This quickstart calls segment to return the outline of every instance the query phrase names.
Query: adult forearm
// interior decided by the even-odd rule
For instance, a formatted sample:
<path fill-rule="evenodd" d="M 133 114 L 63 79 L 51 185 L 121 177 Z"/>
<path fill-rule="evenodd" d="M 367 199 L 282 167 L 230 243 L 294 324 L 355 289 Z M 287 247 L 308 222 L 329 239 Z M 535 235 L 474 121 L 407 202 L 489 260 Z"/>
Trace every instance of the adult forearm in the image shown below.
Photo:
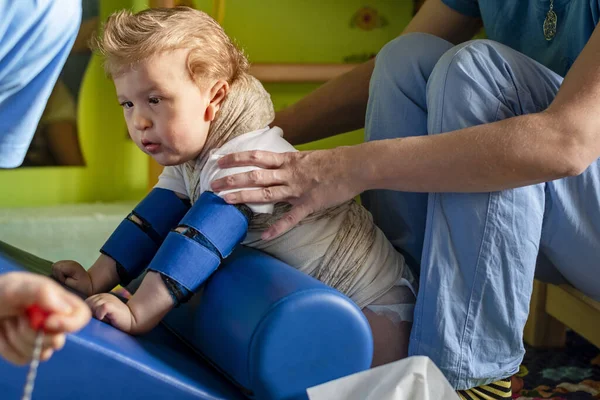
<path fill-rule="evenodd" d="M 482 125 L 444 134 L 371 142 L 347 149 L 348 159 L 363 160 L 356 172 L 360 177 L 364 189 L 385 189 L 420 192 L 481 192 L 503 190 L 552 180 L 581 173 L 577 146 L 564 131 L 566 127 L 554 116 L 548 113 L 539 113 L 509 119 L 491 124 Z"/>
<path fill-rule="evenodd" d="M 370 79 L 374 68 L 374 60 L 370 60 L 351 71 L 328 82 L 315 91 L 287 109 L 277 113 L 274 124 L 283 128 L 285 138 L 293 144 L 299 144 L 364 127 Z M 477 18 L 465 16 L 453 10 L 438 0 L 428 0 L 407 26 L 402 33 L 413 33 L 417 32 L 428 33 L 457 44 L 469 39 L 481 28 L 481 21 Z"/>
<path fill-rule="evenodd" d="M 284 132 L 284 137 L 293 144 L 300 144 L 364 127 L 370 79 L 374 68 L 374 60 L 370 60 L 345 74 L 328 82 L 301 100 L 290 107 L 277 113 L 273 125 L 281 127 Z"/>

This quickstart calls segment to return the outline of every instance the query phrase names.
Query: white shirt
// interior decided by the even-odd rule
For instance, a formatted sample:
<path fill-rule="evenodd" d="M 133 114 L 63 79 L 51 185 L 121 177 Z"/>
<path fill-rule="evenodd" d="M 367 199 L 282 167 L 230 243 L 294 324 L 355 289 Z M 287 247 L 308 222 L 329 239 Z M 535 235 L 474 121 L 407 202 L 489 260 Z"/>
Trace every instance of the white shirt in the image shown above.
<path fill-rule="evenodd" d="M 257 150 L 262 150 L 280 153 L 297 151 L 292 145 L 283 138 L 283 132 L 279 127 L 267 128 L 269 127 L 243 134 L 227 142 L 220 148 L 212 150 L 204 167 L 201 172 L 199 197 L 204 191 L 212 191 L 210 184 L 215 180 L 234 174 L 260 169 L 259 167 L 240 167 L 221 169 L 216 162 L 225 155 L 242 151 Z M 167 189 L 190 197 L 190 183 L 183 169 L 183 165 L 165 167 L 155 187 Z M 256 213 L 272 213 L 274 204 L 246 204 Z M 222 197 L 226 194 L 243 190 L 250 190 L 254 188 L 245 188 L 225 191 L 216 194 Z"/>

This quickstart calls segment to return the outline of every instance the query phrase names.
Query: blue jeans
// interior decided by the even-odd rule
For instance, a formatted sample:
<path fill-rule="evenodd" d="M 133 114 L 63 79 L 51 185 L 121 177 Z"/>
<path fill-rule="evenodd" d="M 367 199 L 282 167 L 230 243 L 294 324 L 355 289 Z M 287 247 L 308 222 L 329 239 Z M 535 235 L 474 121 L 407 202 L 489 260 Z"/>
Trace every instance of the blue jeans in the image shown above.
<path fill-rule="evenodd" d="M 426 355 L 432 359 L 456 389 L 465 389 L 510 376 L 517 371 L 524 354 L 523 337 L 538 254 L 545 262 L 544 267 L 592 297 L 600 299 L 600 170 L 597 161 L 579 176 L 505 191 L 488 193 L 410 193 L 380 190 L 364 193 L 363 202 L 392 243 L 407 255 L 420 275 L 420 284 L 409 351 L 409 355 Z M 386 45 L 379 54 L 371 81 L 365 131 L 367 140 L 375 140 L 441 133 L 543 110 L 552 102 L 563 79 L 533 60 L 503 45 L 487 40 L 472 41 L 456 46 L 434 36 L 423 34 L 408 34 L 400 37 Z"/>

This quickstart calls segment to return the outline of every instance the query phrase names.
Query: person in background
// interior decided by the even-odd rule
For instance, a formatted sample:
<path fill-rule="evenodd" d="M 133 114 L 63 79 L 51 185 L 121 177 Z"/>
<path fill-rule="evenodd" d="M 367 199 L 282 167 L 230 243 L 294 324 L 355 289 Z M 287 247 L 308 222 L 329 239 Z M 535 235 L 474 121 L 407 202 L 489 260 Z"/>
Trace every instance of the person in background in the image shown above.
<path fill-rule="evenodd" d="M 0 0 L 0 95 L 0 168 L 14 168 L 21 164 L 48 99 L 77 34 L 81 17 L 81 0 L 50 0 L 43 1 L 25 0 Z M 80 329 L 89 321 L 91 314 L 85 303 L 48 278 L 25 272 L 15 272 L 0 275 L 0 356 L 13 363 L 22 364 L 30 360 L 32 353 L 35 333 L 29 326 L 25 311 L 28 306 L 36 304 L 51 314 L 44 325 L 48 332 L 44 340 L 42 360 L 48 359 L 54 351 L 61 348 L 65 340 L 65 334 Z"/>

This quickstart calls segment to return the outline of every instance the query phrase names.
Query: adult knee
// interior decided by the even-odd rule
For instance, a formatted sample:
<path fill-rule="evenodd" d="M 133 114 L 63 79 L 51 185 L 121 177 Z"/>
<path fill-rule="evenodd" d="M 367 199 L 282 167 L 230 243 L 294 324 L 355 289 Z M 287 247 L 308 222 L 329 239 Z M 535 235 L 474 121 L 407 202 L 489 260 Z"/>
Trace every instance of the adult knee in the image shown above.
<path fill-rule="evenodd" d="M 510 69 L 502 55 L 505 46 L 489 40 L 473 40 L 454 47 L 447 51 L 439 60 L 432 72 L 427 85 L 427 106 L 429 114 L 429 123 L 428 130 L 430 134 L 450 131 L 466 127 L 495 121 L 499 102 L 506 87 L 514 87 L 511 76 Z"/>
<path fill-rule="evenodd" d="M 404 81 L 411 81 L 415 74 L 420 74 L 428 76 L 431 71 L 440 58 L 452 45 L 448 42 L 440 38 L 433 35 L 422 33 L 411 33 L 402 35 L 387 43 L 379 52 L 376 58 L 374 71 L 371 80 L 371 86 L 375 83 L 381 83 L 384 85 L 392 85 L 401 88 Z"/>

